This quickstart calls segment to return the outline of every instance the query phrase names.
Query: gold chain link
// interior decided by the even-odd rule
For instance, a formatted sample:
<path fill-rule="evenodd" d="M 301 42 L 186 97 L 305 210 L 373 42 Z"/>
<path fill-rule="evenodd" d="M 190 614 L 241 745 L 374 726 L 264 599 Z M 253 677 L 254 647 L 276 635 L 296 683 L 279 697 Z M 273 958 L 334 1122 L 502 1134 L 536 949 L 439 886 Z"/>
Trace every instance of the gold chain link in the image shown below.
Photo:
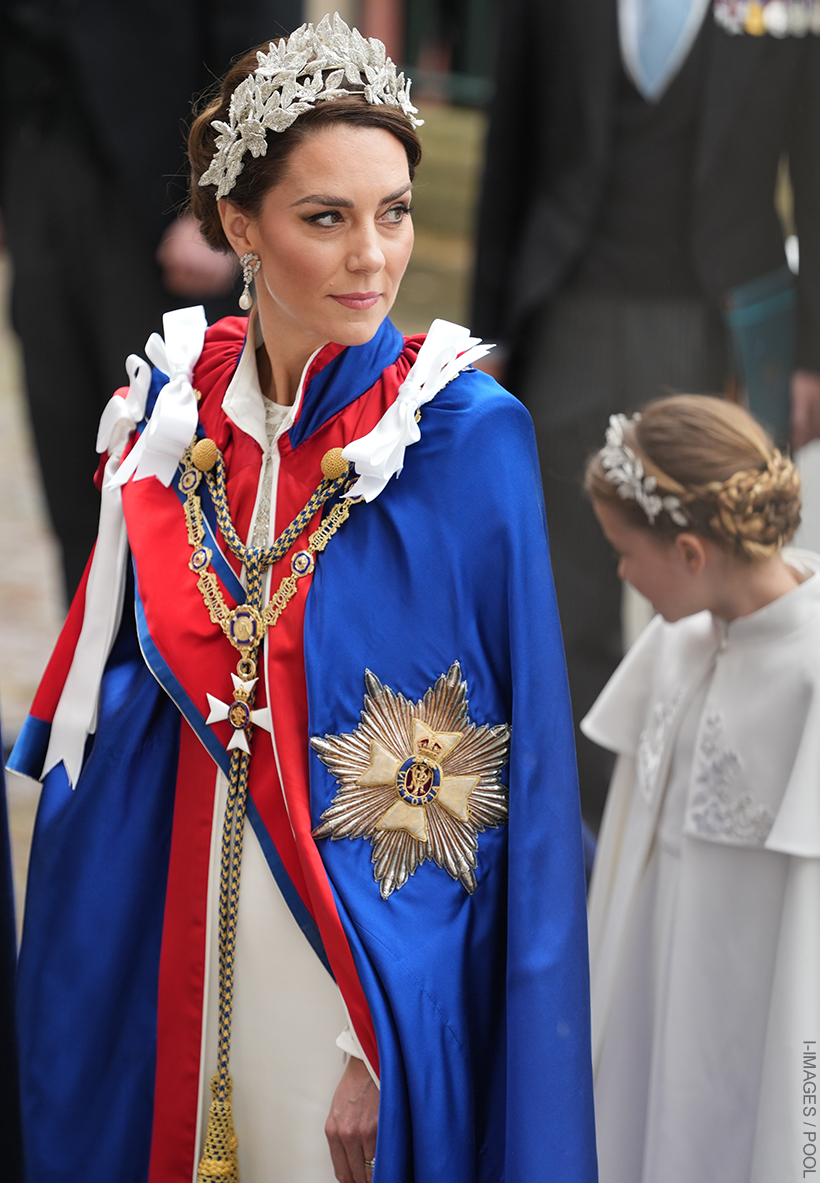
<path fill-rule="evenodd" d="M 199 489 L 202 474 L 195 468 L 190 447 L 183 457 L 179 488 L 185 495 L 184 510 L 188 541 L 192 549 L 189 566 L 197 576 L 197 585 L 212 623 L 220 627 L 241 656 L 236 669 L 245 683 L 256 678 L 256 658 L 269 628 L 273 628 L 297 592 L 299 580 L 314 570 L 315 556 L 323 551 L 349 515 L 352 505 L 363 499 L 346 498 L 334 505 L 324 522 L 309 536 L 306 550 L 296 552 L 291 561 L 291 573 L 285 575 L 263 610 L 261 604 L 262 574 L 276 561 L 273 548 L 268 548 L 265 560 L 253 549 L 240 546 L 227 506 L 222 458 L 217 454 L 215 486 L 225 527 L 234 535 L 233 548 L 244 563 L 249 585 L 248 602 L 230 610 L 211 567 L 212 551 L 204 545 L 206 533 Z M 250 759 L 249 751 L 232 750 L 221 846 L 219 905 L 219 1033 L 217 1070 L 211 1081 L 212 1097 L 204 1146 L 197 1173 L 197 1183 L 239 1183 L 237 1142 L 233 1121 L 229 1064 L 236 936 L 245 813 Z M 312 500 L 332 496 L 337 486 L 326 479 L 285 533 L 283 545 L 295 534 L 289 548 L 277 557 L 290 553 L 298 536 L 301 517 L 309 514 Z M 236 692 L 250 713 L 254 697 L 254 687 Z M 254 727 L 248 723 L 244 734 L 249 737 Z M 243 623 L 246 631 L 240 635 L 236 624 Z"/>

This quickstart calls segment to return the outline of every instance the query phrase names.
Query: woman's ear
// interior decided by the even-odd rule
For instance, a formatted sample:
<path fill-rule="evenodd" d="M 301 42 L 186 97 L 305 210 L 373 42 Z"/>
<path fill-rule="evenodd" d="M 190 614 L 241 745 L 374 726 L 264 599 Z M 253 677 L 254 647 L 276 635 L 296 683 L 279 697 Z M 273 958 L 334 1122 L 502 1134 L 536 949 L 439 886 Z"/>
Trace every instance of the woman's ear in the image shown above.
<path fill-rule="evenodd" d="M 245 253 L 254 252 L 254 245 L 249 236 L 253 237 L 254 220 L 239 207 L 225 197 L 218 201 L 217 206 L 224 233 L 237 256 L 241 258 Z"/>
<path fill-rule="evenodd" d="M 673 544 L 684 566 L 689 574 L 695 576 L 699 575 L 705 567 L 707 559 L 707 553 L 704 541 L 698 534 L 691 532 L 685 532 L 675 536 Z"/>

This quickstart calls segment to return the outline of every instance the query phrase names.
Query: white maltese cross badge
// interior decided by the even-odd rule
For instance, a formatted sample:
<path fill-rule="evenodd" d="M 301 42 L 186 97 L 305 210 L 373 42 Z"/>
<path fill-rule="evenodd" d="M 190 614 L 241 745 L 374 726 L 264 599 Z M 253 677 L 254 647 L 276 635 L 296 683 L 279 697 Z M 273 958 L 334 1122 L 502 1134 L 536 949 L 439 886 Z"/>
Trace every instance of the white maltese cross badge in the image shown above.
<path fill-rule="evenodd" d="M 468 718 L 467 685 L 457 661 L 416 704 L 382 684 L 369 670 L 365 674 L 366 693 L 359 727 L 351 734 L 311 738 L 311 745 L 337 780 L 340 788 L 313 834 L 315 838 L 369 838 L 373 849 L 374 876 L 383 898 L 404 885 L 422 863 L 430 858 L 472 893 L 476 888 L 477 834 L 502 824 L 508 817 L 508 792 L 497 778 L 509 756 L 510 728 L 506 725 L 476 727 Z"/>

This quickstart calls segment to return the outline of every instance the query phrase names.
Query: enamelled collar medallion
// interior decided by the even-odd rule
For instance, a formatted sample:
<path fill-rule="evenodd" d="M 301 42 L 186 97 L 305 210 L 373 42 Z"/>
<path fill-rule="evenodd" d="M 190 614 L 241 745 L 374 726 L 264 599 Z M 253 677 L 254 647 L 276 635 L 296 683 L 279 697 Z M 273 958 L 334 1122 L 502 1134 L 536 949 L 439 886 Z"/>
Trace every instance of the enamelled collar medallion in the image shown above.
<path fill-rule="evenodd" d="M 314 838 L 368 838 L 373 848 L 374 876 L 383 898 L 404 885 L 422 863 L 430 858 L 471 892 L 476 889 L 477 835 L 485 829 L 497 827 L 507 820 L 507 789 L 497 779 L 509 756 L 510 728 L 506 725 L 477 727 L 468 717 L 467 686 L 457 662 L 415 704 L 384 685 L 368 670 L 365 677 L 366 691 L 360 726 L 351 734 L 312 738 L 311 745 L 339 783 L 339 790 L 314 833 Z"/>
<path fill-rule="evenodd" d="M 244 546 L 235 531 L 227 502 L 223 461 L 213 441 L 205 439 L 194 443 L 184 454 L 178 488 L 185 497 L 185 516 L 192 553 L 188 562 L 213 623 L 218 625 L 239 655 L 236 674 L 232 674 L 233 694 L 230 702 L 206 693 L 209 710 L 206 726 L 227 721 L 233 730 L 226 750 L 250 753 L 249 740 L 253 724 L 271 733 L 272 721 L 269 707 L 254 709 L 258 653 L 268 629 L 275 626 L 280 616 L 297 592 L 299 580 L 313 573 L 316 553 L 321 553 L 349 513 L 354 500 L 348 498 L 336 503 L 317 530 L 309 535 L 307 549 L 291 549 L 315 512 L 346 487 L 348 466 L 332 449 L 322 460 L 322 482 L 301 512 L 271 547 L 260 550 Z M 226 603 L 212 567 L 213 550 L 205 544 L 206 530 L 199 492 L 203 479 L 208 483 L 218 522 L 228 547 L 244 564 L 248 585 L 248 600 L 232 609 Z M 262 600 L 262 578 L 265 570 L 290 553 L 290 573 L 285 575 L 266 606 Z"/>

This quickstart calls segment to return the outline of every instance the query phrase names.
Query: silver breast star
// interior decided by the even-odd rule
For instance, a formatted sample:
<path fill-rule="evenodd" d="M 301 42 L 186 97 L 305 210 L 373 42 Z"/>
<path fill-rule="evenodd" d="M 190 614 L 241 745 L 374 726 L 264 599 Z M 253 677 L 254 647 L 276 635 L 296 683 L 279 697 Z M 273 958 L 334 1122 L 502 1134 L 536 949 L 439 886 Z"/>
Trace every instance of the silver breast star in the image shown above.
<path fill-rule="evenodd" d="M 365 675 L 366 692 L 359 728 L 349 734 L 311 738 L 311 745 L 336 778 L 340 788 L 313 834 L 317 838 L 368 838 L 373 848 L 374 875 L 383 899 L 402 886 L 421 864 L 430 858 L 472 893 L 476 888 L 477 834 L 508 820 L 507 789 L 497 778 L 509 755 L 510 729 L 507 725 L 477 727 L 468 717 L 467 687 L 457 661 L 416 704 L 386 687 L 368 670 Z"/>

